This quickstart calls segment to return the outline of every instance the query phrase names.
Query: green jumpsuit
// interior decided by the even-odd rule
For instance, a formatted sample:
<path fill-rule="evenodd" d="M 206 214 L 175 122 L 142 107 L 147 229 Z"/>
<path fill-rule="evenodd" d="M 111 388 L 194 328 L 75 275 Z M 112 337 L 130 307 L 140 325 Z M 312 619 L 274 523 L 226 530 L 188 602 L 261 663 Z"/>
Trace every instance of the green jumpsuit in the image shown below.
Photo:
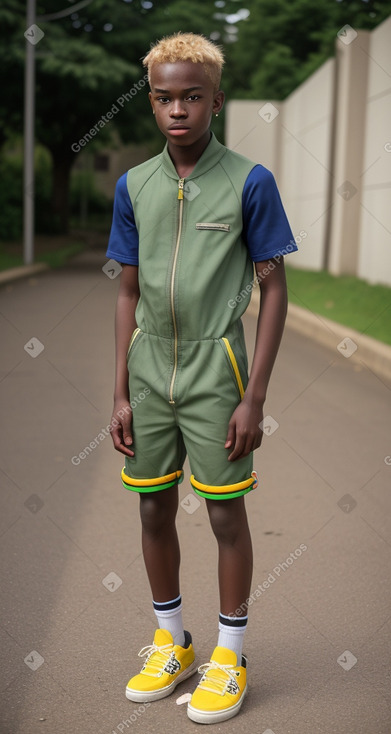
<path fill-rule="evenodd" d="M 253 467 L 252 455 L 232 462 L 228 461 L 229 450 L 225 448 L 229 420 L 242 398 L 248 381 L 247 358 L 241 317 L 249 304 L 254 276 L 253 263 L 243 235 L 242 193 L 247 177 L 256 164 L 222 145 L 213 136 L 190 175 L 185 179 L 179 178 L 166 146 L 161 154 L 131 169 L 126 176 L 127 192 L 133 212 L 132 226 L 137 230 L 140 298 L 136 310 L 137 327 L 131 338 L 127 355 L 130 400 L 133 407 L 132 428 L 134 457 L 125 457 L 122 479 L 125 488 L 139 492 L 155 492 L 172 486 L 183 479 L 183 464 L 187 453 L 191 470 L 191 484 L 197 494 L 210 499 L 226 499 L 240 496 L 255 488 L 257 479 Z M 115 246 L 109 244 L 107 255 L 121 261 Z"/>

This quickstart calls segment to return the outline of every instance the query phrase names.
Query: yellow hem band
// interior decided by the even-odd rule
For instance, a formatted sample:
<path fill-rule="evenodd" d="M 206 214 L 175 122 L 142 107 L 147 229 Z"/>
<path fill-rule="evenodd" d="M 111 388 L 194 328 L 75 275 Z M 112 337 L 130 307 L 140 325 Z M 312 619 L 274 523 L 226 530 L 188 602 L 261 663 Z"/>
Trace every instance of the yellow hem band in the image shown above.
<path fill-rule="evenodd" d="M 170 482 L 179 479 L 183 473 L 182 469 L 167 475 L 155 478 L 147 479 L 138 479 L 130 477 L 125 473 L 125 468 L 122 468 L 121 475 L 122 481 L 131 486 L 136 487 L 143 487 L 156 486 Z"/>
<path fill-rule="evenodd" d="M 191 475 L 190 481 L 193 487 L 207 493 L 209 489 L 213 489 L 213 493 L 217 493 L 226 494 L 232 492 L 237 492 L 247 488 L 251 485 L 256 484 L 256 480 L 253 474 L 249 479 L 240 482 L 235 484 L 225 485 L 212 485 L 204 484 L 200 482 L 195 479 L 194 475 Z"/>

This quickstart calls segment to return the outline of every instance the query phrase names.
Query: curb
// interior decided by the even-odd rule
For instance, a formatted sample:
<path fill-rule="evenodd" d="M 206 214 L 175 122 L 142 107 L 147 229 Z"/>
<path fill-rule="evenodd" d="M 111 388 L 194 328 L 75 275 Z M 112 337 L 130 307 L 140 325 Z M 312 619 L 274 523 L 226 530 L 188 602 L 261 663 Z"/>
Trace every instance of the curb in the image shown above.
<path fill-rule="evenodd" d="M 289 302 L 286 326 L 330 349 L 339 351 L 341 355 L 372 370 L 379 376 L 391 381 L 391 346 L 383 343 L 364 334 L 300 307 Z M 50 266 L 45 263 L 36 263 L 31 265 L 10 268 L 0 273 L 0 285 L 49 270 Z M 259 311 L 260 292 L 254 289 L 247 311 L 251 316 L 257 316 Z M 352 342 L 344 343 L 347 338 Z"/>
<path fill-rule="evenodd" d="M 359 332 L 351 328 L 330 320 L 325 317 L 302 308 L 289 302 L 286 323 L 287 328 L 292 329 L 326 347 L 338 352 L 345 358 L 351 359 L 354 363 L 359 363 L 376 373 L 377 376 L 391 381 L 391 346 Z M 258 315 L 259 307 L 259 292 L 255 291 L 247 311 L 252 315 Z M 347 338 L 352 341 L 345 342 Z"/>
<path fill-rule="evenodd" d="M 1 272 L 0 273 L 0 285 L 8 283 L 18 279 L 39 273 L 50 269 L 50 266 L 46 263 L 35 263 L 35 264 L 10 268 Z"/>

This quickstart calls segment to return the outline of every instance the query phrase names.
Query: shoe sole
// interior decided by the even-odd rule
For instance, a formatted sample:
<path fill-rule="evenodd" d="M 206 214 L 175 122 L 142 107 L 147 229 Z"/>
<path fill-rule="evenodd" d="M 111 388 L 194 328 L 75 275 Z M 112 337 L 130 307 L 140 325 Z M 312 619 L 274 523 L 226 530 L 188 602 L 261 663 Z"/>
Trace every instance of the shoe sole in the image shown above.
<path fill-rule="evenodd" d="M 189 702 L 187 712 L 188 717 L 193 721 L 197 723 L 210 724 L 221 722 L 226 720 L 236 715 L 240 710 L 245 696 L 247 692 L 247 684 L 239 701 L 228 709 L 214 712 L 212 711 L 204 711 L 200 709 L 193 708 Z"/>
<path fill-rule="evenodd" d="M 158 700 L 168 696 L 174 691 L 177 685 L 197 672 L 198 665 L 195 661 L 180 674 L 177 677 L 171 684 L 159 690 L 148 692 L 144 692 L 126 687 L 126 698 L 132 701 L 144 703 Z"/>

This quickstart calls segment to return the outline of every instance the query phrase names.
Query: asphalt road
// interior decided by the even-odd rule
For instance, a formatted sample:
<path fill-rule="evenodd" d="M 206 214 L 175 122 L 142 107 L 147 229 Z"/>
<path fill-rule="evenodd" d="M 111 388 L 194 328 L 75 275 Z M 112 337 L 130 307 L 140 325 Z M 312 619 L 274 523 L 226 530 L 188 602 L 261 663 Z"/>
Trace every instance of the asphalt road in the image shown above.
<path fill-rule="evenodd" d="M 198 725 L 188 720 L 185 705 L 176 704 L 178 697 L 194 688 L 197 676 L 183 683 L 171 697 L 144 707 L 127 701 L 123 691 L 129 676 L 139 670 L 138 650 L 152 641 L 155 620 L 141 554 L 137 496 L 123 490 L 119 475 L 123 461 L 104 432 L 111 416 L 114 356 L 113 316 L 119 280 L 103 273 L 104 252 L 90 252 L 74 259 L 67 268 L 9 284 L 0 289 L 1 356 L 0 361 L 0 391 L 2 426 L 0 457 L 1 499 L 1 647 L 2 734 L 118 734 L 132 730 L 147 734 L 195 732 Z M 239 716 L 212 729 L 230 734 L 239 730 L 260 734 L 391 734 L 390 642 L 391 634 L 391 499 L 390 385 L 365 367 L 286 329 L 271 384 L 266 409 L 269 429 L 255 460 L 261 484 L 247 499 L 255 556 L 250 621 L 244 645 L 249 659 L 249 692 Z M 199 663 L 207 662 L 217 639 L 216 547 L 203 503 L 195 502 L 186 471 L 177 522 L 182 546 L 182 589 L 185 627 L 191 630 Z M 248 314 L 244 320 L 250 353 L 256 320 Z"/>

